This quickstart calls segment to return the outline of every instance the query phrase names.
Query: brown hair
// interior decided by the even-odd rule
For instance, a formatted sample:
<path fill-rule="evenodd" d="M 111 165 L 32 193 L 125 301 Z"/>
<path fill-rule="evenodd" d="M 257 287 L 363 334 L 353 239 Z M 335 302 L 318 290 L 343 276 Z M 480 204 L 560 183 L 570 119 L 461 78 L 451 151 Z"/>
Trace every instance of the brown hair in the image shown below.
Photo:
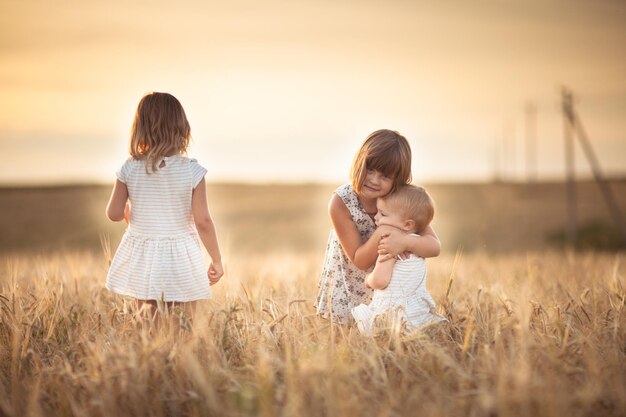
<path fill-rule="evenodd" d="M 360 193 L 363 184 L 367 173 L 367 169 L 374 169 L 393 179 L 392 193 L 399 185 L 410 183 L 411 179 L 411 151 L 410 146 L 405 137 L 394 131 L 383 129 L 371 133 L 365 140 L 355 157 L 352 165 L 350 175 L 355 192 Z"/>
<path fill-rule="evenodd" d="M 139 102 L 131 130 L 130 141 L 130 153 L 133 158 L 140 160 L 145 159 L 146 163 L 146 172 L 150 164 L 153 172 L 157 171 L 157 165 L 162 157 L 175 153 L 182 153 L 186 152 L 191 136 L 190 126 L 182 106 L 178 100 L 170 94 L 166 93 L 153 92 L 145 95 Z"/>
<path fill-rule="evenodd" d="M 424 187 L 409 184 L 399 186 L 395 191 L 387 195 L 384 200 L 401 212 L 403 218 L 415 221 L 415 233 L 421 233 L 430 223 L 434 216 L 434 202 Z"/>

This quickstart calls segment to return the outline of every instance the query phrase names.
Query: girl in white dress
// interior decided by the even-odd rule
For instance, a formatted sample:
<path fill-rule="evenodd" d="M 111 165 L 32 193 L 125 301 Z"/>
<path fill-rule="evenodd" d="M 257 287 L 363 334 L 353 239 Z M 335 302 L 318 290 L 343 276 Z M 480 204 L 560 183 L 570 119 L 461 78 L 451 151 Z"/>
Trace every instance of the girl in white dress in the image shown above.
<path fill-rule="evenodd" d="M 366 284 L 375 291 L 370 305 L 361 304 L 351 310 L 360 332 L 370 335 L 376 324 L 385 327 L 397 322 L 409 332 L 427 324 L 446 320 L 435 311 L 435 304 L 426 287 L 426 267 L 424 259 L 411 254 L 407 259 L 400 258 L 384 261 L 379 258 L 373 270 L 366 278 Z M 379 198 L 377 204 L 378 210 L 375 219 L 377 225 L 394 227 L 408 234 L 416 235 L 423 232 L 428 226 L 434 216 L 434 208 L 432 200 L 424 188 L 412 185 L 402 185 L 385 198 Z"/>
<path fill-rule="evenodd" d="M 137 299 L 139 312 L 145 304 L 155 317 L 157 301 L 164 301 L 170 308 L 174 303 L 193 306 L 193 301 L 210 298 L 210 285 L 215 284 L 223 274 L 220 251 L 215 228 L 208 209 L 204 176 L 207 171 L 195 160 L 184 156 L 190 140 L 190 127 L 183 108 L 175 97 L 166 93 L 150 93 L 143 97 L 138 106 L 131 131 L 130 146 L 130 157 L 116 174 L 117 178 L 106 211 L 108 217 L 114 221 L 126 220 L 128 225 L 110 266 L 105 287 L 116 293 Z M 211 259 L 208 271 L 205 264 L 200 242 L 205 246 Z"/>
<path fill-rule="evenodd" d="M 351 320 L 351 309 L 362 303 L 368 303 L 371 299 L 373 290 L 365 286 L 365 277 L 375 263 L 380 250 L 382 263 L 405 251 L 424 257 L 438 256 L 440 249 L 440 243 L 433 229 L 429 225 L 425 228 L 420 237 L 408 236 L 392 227 L 375 228 L 374 217 L 377 211 L 376 204 L 377 198 L 383 197 L 399 186 L 411 181 L 411 151 L 408 141 L 397 132 L 384 129 L 373 132 L 367 137 L 356 155 L 351 168 L 351 183 L 340 186 L 331 197 L 329 204 L 329 213 L 333 227 L 329 236 L 316 304 L 318 314 L 340 324 L 348 324 Z"/>

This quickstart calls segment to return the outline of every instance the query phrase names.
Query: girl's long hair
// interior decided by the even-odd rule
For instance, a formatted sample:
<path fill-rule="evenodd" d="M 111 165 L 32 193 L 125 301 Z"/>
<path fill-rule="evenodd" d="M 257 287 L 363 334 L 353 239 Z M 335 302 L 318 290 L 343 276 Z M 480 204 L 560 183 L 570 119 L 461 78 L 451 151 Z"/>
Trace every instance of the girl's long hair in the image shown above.
<path fill-rule="evenodd" d="M 183 108 L 179 101 L 172 94 L 154 92 L 145 95 L 139 102 L 131 130 L 130 141 L 130 153 L 133 158 L 139 160 L 145 160 L 147 172 L 150 165 L 153 173 L 157 170 L 157 166 L 163 157 L 175 153 L 182 153 L 186 152 L 191 136 L 191 129 Z"/>

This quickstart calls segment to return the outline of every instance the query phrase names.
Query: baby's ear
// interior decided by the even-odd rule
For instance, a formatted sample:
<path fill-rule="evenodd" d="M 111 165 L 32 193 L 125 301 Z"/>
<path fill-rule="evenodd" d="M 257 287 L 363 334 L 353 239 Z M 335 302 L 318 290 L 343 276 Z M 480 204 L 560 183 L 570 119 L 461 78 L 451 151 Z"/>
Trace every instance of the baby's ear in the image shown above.
<path fill-rule="evenodd" d="M 405 221 L 404 228 L 406 231 L 415 232 L 416 223 L 413 219 L 409 219 Z"/>

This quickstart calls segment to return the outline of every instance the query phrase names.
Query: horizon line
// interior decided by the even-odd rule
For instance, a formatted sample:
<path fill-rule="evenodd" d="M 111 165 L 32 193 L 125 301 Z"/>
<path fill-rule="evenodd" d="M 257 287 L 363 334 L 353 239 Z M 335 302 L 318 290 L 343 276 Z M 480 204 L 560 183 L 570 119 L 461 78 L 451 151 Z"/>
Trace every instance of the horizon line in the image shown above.
<path fill-rule="evenodd" d="M 480 185 L 531 185 L 554 184 L 566 183 L 568 179 L 556 176 L 547 178 L 535 179 L 531 181 L 524 179 L 513 178 L 497 179 L 493 178 L 487 179 L 432 179 L 421 182 L 412 181 L 411 184 L 444 185 L 459 185 L 463 184 Z M 106 182 L 94 180 L 88 181 L 61 181 L 39 182 L 24 181 L 22 182 L 4 182 L 0 181 L 0 190 L 21 189 L 40 189 L 97 187 L 112 186 L 112 182 Z M 348 182 L 348 180 L 338 181 L 317 181 L 311 180 L 289 181 L 272 180 L 262 181 L 230 180 L 206 181 L 206 186 L 257 186 L 261 187 L 266 186 L 331 186 Z M 619 182 L 626 181 L 626 173 L 623 174 L 607 176 L 602 179 L 611 182 Z M 575 178 L 575 183 L 583 183 L 596 182 L 596 179 L 592 176 L 582 176 Z"/>

